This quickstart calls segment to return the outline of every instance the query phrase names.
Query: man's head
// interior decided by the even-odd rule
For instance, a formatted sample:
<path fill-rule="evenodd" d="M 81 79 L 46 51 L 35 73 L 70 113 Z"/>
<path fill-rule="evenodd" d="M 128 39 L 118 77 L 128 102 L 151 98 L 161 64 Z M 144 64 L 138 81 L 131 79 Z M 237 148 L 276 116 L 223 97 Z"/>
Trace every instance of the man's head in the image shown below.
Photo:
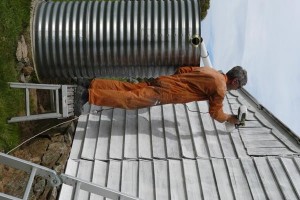
<path fill-rule="evenodd" d="M 246 85 L 247 81 L 247 71 L 241 67 L 240 66 L 236 66 L 234 67 L 226 73 L 226 75 L 228 78 L 227 85 L 227 89 L 230 90 L 235 90 L 239 89 L 245 85 Z"/>

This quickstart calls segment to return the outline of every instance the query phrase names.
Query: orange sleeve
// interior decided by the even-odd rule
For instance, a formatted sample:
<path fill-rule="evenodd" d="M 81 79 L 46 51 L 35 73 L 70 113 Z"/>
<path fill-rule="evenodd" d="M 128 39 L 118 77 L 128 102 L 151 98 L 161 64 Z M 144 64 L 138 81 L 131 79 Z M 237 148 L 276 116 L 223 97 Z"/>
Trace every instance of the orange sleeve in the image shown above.
<path fill-rule="evenodd" d="M 219 122 L 223 123 L 224 122 L 228 120 L 229 115 L 224 113 L 223 110 L 223 103 L 224 97 L 223 97 L 219 95 L 215 95 L 209 98 L 209 112 L 212 118 L 213 118 Z"/>
<path fill-rule="evenodd" d="M 198 71 L 200 67 L 198 66 L 183 66 L 185 67 L 180 67 L 176 70 L 174 74 L 178 74 L 187 73 L 195 71 Z"/>

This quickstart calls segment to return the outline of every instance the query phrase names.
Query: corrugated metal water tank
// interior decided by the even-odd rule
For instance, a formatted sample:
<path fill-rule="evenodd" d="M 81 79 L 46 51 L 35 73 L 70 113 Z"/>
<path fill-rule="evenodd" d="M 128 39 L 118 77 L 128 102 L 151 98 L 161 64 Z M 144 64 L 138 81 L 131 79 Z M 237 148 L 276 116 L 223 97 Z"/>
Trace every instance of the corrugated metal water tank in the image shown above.
<path fill-rule="evenodd" d="M 60 2 L 43 1 L 38 4 L 35 10 L 32 29 L 34 62 L 37 73 L 40 79 L 55 77 L 67 78 L 74 77 L 146 77 L 172 73 L 176 67 L 183 65 L 200 65 L 200 48 L 198 44 L 200 40 L 200 0 L 121 0 L 119 1 L 82 1 Z"/>

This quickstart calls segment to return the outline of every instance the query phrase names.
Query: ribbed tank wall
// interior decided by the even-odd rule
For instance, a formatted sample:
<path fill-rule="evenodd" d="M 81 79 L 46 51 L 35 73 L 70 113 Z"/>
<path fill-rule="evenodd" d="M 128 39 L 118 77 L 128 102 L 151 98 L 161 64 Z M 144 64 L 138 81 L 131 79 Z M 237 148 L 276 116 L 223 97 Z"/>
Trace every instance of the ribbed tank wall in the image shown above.
<path fill-rule="evenodd" d="M 40 78 L 63 77 L 120 77 L 147 77 L 173 73 L 175 68 L 182 65 L 200 65 L 200 47 L 190 44 L 193 36 L 200 37 L 200 9 L 199 0 L 121 0 L 119 1 L 98 1 L 54 2 L 49 1 L 40 3 L 36 8 L 33 26 L 33 49 L 37 74 Z"/>

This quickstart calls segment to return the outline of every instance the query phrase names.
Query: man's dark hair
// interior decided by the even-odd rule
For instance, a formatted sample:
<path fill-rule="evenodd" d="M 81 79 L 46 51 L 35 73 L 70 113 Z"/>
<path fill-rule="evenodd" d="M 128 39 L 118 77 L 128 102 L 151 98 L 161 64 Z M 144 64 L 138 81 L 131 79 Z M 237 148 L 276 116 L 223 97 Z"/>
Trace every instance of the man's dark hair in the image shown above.
<path fill-rule="evenodd" d="M 238 78 L 239 81 L 241 86 L 242 86 L 246 85 L 247 81 L 247 71 L 240 66 L 236 66 L 234 67 L 226 73 L 227 76 L 229 80 L 231 80 L 235 78 Z"/>

